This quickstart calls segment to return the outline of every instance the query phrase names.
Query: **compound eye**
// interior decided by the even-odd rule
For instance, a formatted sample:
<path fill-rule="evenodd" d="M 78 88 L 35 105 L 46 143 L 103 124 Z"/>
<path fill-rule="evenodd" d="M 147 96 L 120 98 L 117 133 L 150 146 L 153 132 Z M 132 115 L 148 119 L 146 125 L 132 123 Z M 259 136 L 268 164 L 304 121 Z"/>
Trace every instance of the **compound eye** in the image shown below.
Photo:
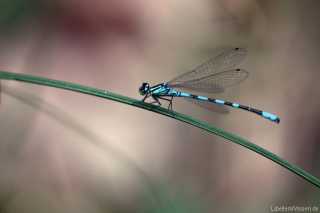
<path fill-rule="evenodd" d="M 149 88 L 149 84 L 148 83 L 144 83 L 143 87 L 144 87 L 145 90 L 148 90 Z"/>

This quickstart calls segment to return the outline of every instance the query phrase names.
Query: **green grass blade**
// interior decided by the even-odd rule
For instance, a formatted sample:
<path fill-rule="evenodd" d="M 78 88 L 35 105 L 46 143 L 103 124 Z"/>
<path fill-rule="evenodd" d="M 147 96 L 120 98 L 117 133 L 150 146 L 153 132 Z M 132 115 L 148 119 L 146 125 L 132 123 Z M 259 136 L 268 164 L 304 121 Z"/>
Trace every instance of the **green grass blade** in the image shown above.
<path fill-rule="evenodd" d="M 213 126 L 205 122 L 177 112 L 171 111 L 165 108 L 143 102 L 139 100 L 128 97 L 104 90 L 63 81 L 49 79 L 30 75 L 13 73 L 8 72 L 0 71 L 0 79 L 21 81 L 29 83 L 52 87 L 78 92 L 103 98 L 115 101 L 133 106 L 158 113 L 175 119 L 184 122 L 213 134 L 217 135 L 226 139 L 236 144 L 240 145 L 261 155 L 269 159 L 285 168 L 309 182 L 319 188 L 320 188 L 320 180 L 316 177 L 310 174 L 297 166 L 294 165 L 276 155 L 271 152 L 240 137 L 234 134 L 227 132 L 222 129 Z"/>

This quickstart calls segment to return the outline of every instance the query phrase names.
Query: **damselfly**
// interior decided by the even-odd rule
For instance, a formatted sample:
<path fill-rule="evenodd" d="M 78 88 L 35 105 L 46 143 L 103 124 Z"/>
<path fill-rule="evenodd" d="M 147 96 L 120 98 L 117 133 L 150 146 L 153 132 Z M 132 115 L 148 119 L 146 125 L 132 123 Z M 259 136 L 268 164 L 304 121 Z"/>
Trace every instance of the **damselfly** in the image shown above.
<path fill-rule="evenodd" d="M 221 93 L 228 87 L 233 86 L 241 82 L 247 78 L 249 74 L 245 69 L 234 68 L 243 61 L 247 53 L 246 49 L 242 48 L 225 48 L 224 50 L 213 58 L 198 66 L 194 69 L 179 76 L 168 82 L 158 84 L 154 86 L 150 86 L 149 83 L 144 82 L 139 89 L 140 94 L 144 96 L 143 101 L 150 97 L 153 99 L 153 103 L 161 105 L 159 99 L 164 100 L 169 102 L 168 109 L 172 109 L 173 101 L 174 97 L 180 97 L 197 100 L 197 101 L 210 103 L 218 105 L 223 105 L 248 111 L 256 114 L 273 122 L 278 123 L 280 122 L 280 118 L 274 114 L 237 103 L 214 98 L 209 98 L 205 96 L 191 94 L 187 92 L 174 89 L 179 88 L 201 92 L 212 93 Z"/>

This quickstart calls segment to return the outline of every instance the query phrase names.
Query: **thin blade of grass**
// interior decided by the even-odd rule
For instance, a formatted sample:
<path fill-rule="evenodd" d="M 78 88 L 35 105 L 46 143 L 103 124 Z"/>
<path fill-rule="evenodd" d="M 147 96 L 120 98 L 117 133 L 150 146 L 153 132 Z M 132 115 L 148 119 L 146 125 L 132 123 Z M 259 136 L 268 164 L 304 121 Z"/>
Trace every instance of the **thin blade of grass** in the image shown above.
<path fill-rule="evenodd" d="M 55 80 L 46 78 L 23 74 L 0 71 L 0 79 L 21 81 L 29 83 L 58 88 L 82 93 L 107 99 L 130 105 L 167 116 L 186 123 L 226 139 L 236 144 L 240 145 L 261 155 L 269 159 L 290 171 L 299 176 L 308 182 L 320 188 L 320 180 L 316 177 L 305 171 L 299 167 L 290 163 L 271 152 L 236 135 L 225 131 L 222 129 L 215 127 L 211 125 L 206 122 L 193 118 L 190 116 L 173 111 L 135 99 L 125 96 L 104 90 L 64 81 Z"/>

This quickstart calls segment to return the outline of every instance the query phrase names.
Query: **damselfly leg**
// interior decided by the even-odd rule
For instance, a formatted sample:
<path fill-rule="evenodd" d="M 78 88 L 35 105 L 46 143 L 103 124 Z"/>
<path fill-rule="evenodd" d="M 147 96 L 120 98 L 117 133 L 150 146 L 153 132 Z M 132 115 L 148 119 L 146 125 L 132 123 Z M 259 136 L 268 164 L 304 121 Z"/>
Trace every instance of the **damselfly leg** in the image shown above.
<path fill-rule="evenodd" d="M 158 98 L 169 102 L 168 109 L 169 110 L 173 110 L 173 96 L 171 96 L 171 99 L 164 98 L 162 97 L 158 97 Z"/>
<path fill-rule="evenodd" d="M 160 101 L 159 100 L 159 99 L 164 100 L 168 102 L 169 102 L 168 107 L 169 110 L 173 110 L 173 96 L 170 97 L 172 98 L 168 99 L 160 96 L 156 96 L 151 94 L 146 94 L 142 100 L 143 102 L 147 102 L 146 101 L 148 98 L 152 98 L 153 100 L 152 102 L 148 102 L 146 103 L 154 104 L 155 103 L 159 105 L 160 106 L 162 105 Z"/>
<path fill-rule="evenodd" d="M 160 106 L 161 106 L 161 104 L 159 100 L 159 97 L 157 97 L 149 93 L 147 94 L 146 94 L 142 100 L 144 102 L 152 104 L 156 103 L 157 104 Z M 146 102 L 146 100 L 150 97 L 154 100 L 151 102 Z"/>

